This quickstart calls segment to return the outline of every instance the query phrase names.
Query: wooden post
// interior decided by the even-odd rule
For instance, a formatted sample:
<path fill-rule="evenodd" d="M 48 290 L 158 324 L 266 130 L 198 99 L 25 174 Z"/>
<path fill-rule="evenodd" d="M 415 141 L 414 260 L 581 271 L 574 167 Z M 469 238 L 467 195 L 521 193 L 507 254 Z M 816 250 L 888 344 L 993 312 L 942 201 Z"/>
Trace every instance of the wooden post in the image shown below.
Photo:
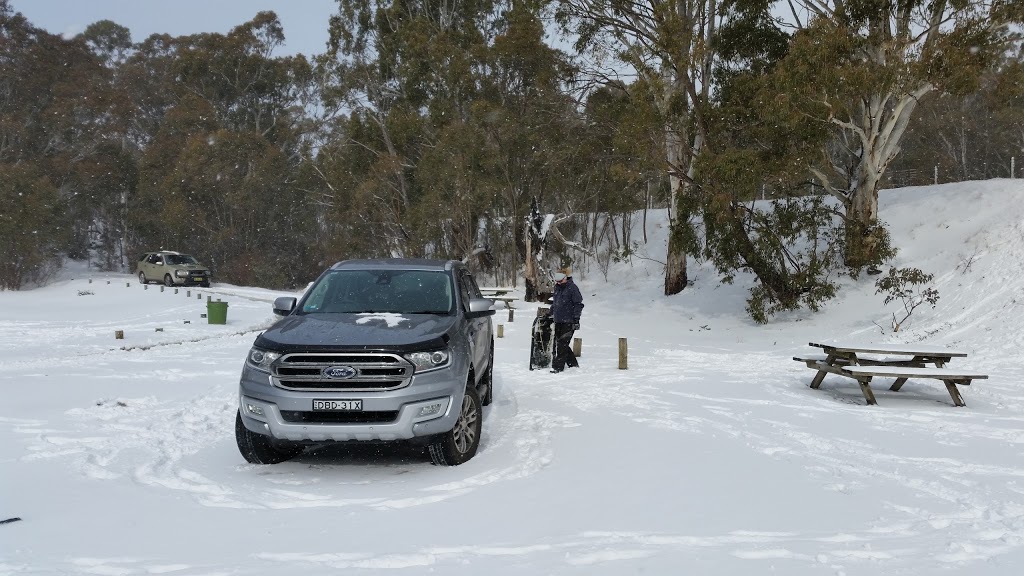
<path fill-rule="evenodd" d="M 88 281 L 89 285 L 90 284 L 92 283 L 92 279 L 90 278 Z"/>
<path fill-rule="evenodd" d="M 174 294 L 178 294 L 179 290 L 180 289 L 176 288 L 174 290 Z"/>
<path fill-rule="evenodd" d="M 189 299 L 191 296 L 191 292 L 189 289 L 186 293 L 186 295 Z"/>
<path fill-rule="evenodd" d="M 207 295 L 209 296 L 207 297 L 208 303 L 212 301 L 212 296 Z"/>
<path fill-rule="evenodd" d="M 157 327 L 156 329 L 155 327 L 155 332 L 162 332 L 165 330 L 161 327 Z"/>
<path fill-rule="evenodd" d="M 148 290 L 148 284 L 147 284 L 145 285 L 144 286 L 144 290 Z"/>
<path fill-rule="evenodd" d="M 130 282 L 126 282 L 126 287 L 130 287 L 131 283 Z"/>
<path fill-rule="evenodd" d="M 110 280 L 107 280 L 107 284 L 109 285 L 111 283 Z"/>
<path fill-rule="evenodd" d="M 624 370 L 628 368 L 627 357 L 627 338 L 618 338 L 618 347 L 619 365 L 618 367 L 620 370 Z"/>
<path fill-rule="evenodd" d="M 160 291 L 163 292 L 164 292 L 164 287 L 165 289 L 164 285 L 161 285 L 160 287 Z"/>
<path fill-rule="evenodd" d="M 124 335 L 123 330 L 116 330 L 115 333 L 115 339 L 119 339 L 119 340 L 124 338 Z"/>
<path fill-rule="evenodd" d="M 499 324 L 497 330 L 497 337 L 499 338 L 503 338 L 504 336 L 504 326 L 503 324 Z"/>
<path fill-rule="evenodd" d="M 581 356 L 581 347 L 582 343 L 581 338 L 574 338 L 572 347 L 573 353 L 577 358 Z"/>
<path fill-rule="evenodd" d="M 197 293 L 197 299 L 201 300 L 201 293 Z"/>
<path fill-rule="evenodd" d="M 508 310 L 508 322 L 511 323 L 514 321 L 514 309 L 510 308 Z"/>

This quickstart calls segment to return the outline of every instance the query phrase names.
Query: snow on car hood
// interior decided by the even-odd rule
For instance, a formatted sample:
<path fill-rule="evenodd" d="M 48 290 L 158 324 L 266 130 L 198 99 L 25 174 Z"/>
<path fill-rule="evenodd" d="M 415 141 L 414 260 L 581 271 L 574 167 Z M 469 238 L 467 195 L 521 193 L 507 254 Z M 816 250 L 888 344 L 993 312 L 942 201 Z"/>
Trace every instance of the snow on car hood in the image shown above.
<path fill-rule="evenodd" d="M 446 345 L 456 324 L 457 316 L 427 314 L 362 313 L 358 314 L 335 313 L 331 314 L 312 314 L 288 316 L 278 322 L 256 339 L 255 346 L 283 352 L 308 351 L 384 350 L 403 352 L 441 348 Z"/>

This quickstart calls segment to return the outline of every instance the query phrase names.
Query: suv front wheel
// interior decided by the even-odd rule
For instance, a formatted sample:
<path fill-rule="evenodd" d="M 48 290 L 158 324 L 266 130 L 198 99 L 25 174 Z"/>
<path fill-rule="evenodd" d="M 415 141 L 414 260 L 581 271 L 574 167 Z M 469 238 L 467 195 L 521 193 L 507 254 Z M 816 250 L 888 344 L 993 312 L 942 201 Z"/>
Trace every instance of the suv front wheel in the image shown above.
<path fill-rule="evenodd" d="M 300 445 L 294 444 L 290 445 L 282 442 L 274 442 L 270 437 L 253 432 L 247 429 L 242 421 L 240 413 L 236 413 L 235 435 L 238 448 L 242 456 L 247 462 L 255 464 L 275 464 L 290 460 L 302 452 L 304 448 Z"/>
<path fill-rule="evenodd" d="M 172 278 L 170 274 L 165 274 L 164 279 L 164 285 L 168 287 L 173 287 L 174 283 Z"/>
<path fill-rule="evenodd" d="M 478 449 L 482 427 L 482 417 L 481 400 L 471 379 L 466 388 L 459 416 L 452 430 L 439 435 L 429 444 L 428 448 L 433 464 L 440 466 L 453 466 L 462 464 L 471 459 Z"/>

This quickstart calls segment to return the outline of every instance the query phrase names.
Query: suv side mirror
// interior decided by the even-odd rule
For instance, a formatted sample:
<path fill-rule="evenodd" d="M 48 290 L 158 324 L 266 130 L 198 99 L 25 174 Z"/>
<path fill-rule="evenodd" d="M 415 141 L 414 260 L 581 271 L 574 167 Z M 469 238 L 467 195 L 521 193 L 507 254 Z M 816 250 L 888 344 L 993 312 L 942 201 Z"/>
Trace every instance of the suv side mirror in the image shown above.
<path fill-rule="evenodd" d="M 493 300 L 482 298 L 474 298 L 469 301 L 469 311 L 464 315 L 470 319 L 494 315 L 496 311 L 492 308 L 494 304 Z"/>
<path fill-rule="evenodd" d="M 281 316 L 286 316 L 294 310 L 297 300 L 293 297 L 277 297 L 273 304 L 273 314 Z"/>

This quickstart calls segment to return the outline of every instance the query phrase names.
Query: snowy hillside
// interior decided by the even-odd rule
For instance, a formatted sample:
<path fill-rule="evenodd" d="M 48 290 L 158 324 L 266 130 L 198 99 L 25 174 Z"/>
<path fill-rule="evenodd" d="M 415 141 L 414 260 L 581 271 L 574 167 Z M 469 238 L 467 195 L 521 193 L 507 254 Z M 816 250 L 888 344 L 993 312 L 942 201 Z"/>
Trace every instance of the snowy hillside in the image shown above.
<path fill-rule="evenodd" d="M 493 317 L 506 336 L 496 341 L 495 403 L 486 410 L 480 452 L 459 468 L 434 468 L 425 454 L 408 448 L 334 447 L 313 451 L 283 465 L 246 465 L 235 447 L 233 428 L 239 367 L 256 334 L 272 322 L 272 291 L 215 284 L 212 289 L 143 290 L 131 276 L 75 272 L 45 288 L 0 295 L 0 519 L 22 518 L 0 526 L 0 575 L 285 574 L 558 574 L 585 575 L 768 574 L 804 575 L 957 574 L 1015 576 L 1024 570 L 1024 399 L 1020 325 L 1024 318 L 1024 180 L 1000 180 L 883 191 L 880 210 L 900 250 L 896 263 L 933 273 L 940 298 L 936 309 L 920 308 L 897 335 L 881 330 L 891 316 L 869 277 L 845 282 L 842 293 L 819 314 L 793 313 L 759 327 L 743 314 L 747 284 L 719 286 L 711 268 L 691 266 L 692 288 L 665 299 L 659 264 L 639 258 L 612 266 L 606 281 L 596 269 L 576 274 L 584 296 L 582 368 L 559 374 L 528 370 L 529 331 L 536 304 L 519 304 L 512 323 L 503 308 Z M 807 342 L 835 339 L 877 343 L 918 342 L 970 351 L 959 363 L 990 375 L 961 391 L 968 406 L 956 409 L 941 383 L 910 380 L 899 393 L 888 391 L 888 380 L 874 385 L 878 406 L 867 406 L 855 381 L 829 375 L 819 391 L 807 388 L 813 372 L 790 358 L 812 352 Z M 208 325 L 201 316 L 208 295 L 229 302 L 227 326 Z M 664 259 L 665 225 L 650 215 L 646 256 Z M 629 370 L 617 370 L 617 339 L 628 338 Z"/>

